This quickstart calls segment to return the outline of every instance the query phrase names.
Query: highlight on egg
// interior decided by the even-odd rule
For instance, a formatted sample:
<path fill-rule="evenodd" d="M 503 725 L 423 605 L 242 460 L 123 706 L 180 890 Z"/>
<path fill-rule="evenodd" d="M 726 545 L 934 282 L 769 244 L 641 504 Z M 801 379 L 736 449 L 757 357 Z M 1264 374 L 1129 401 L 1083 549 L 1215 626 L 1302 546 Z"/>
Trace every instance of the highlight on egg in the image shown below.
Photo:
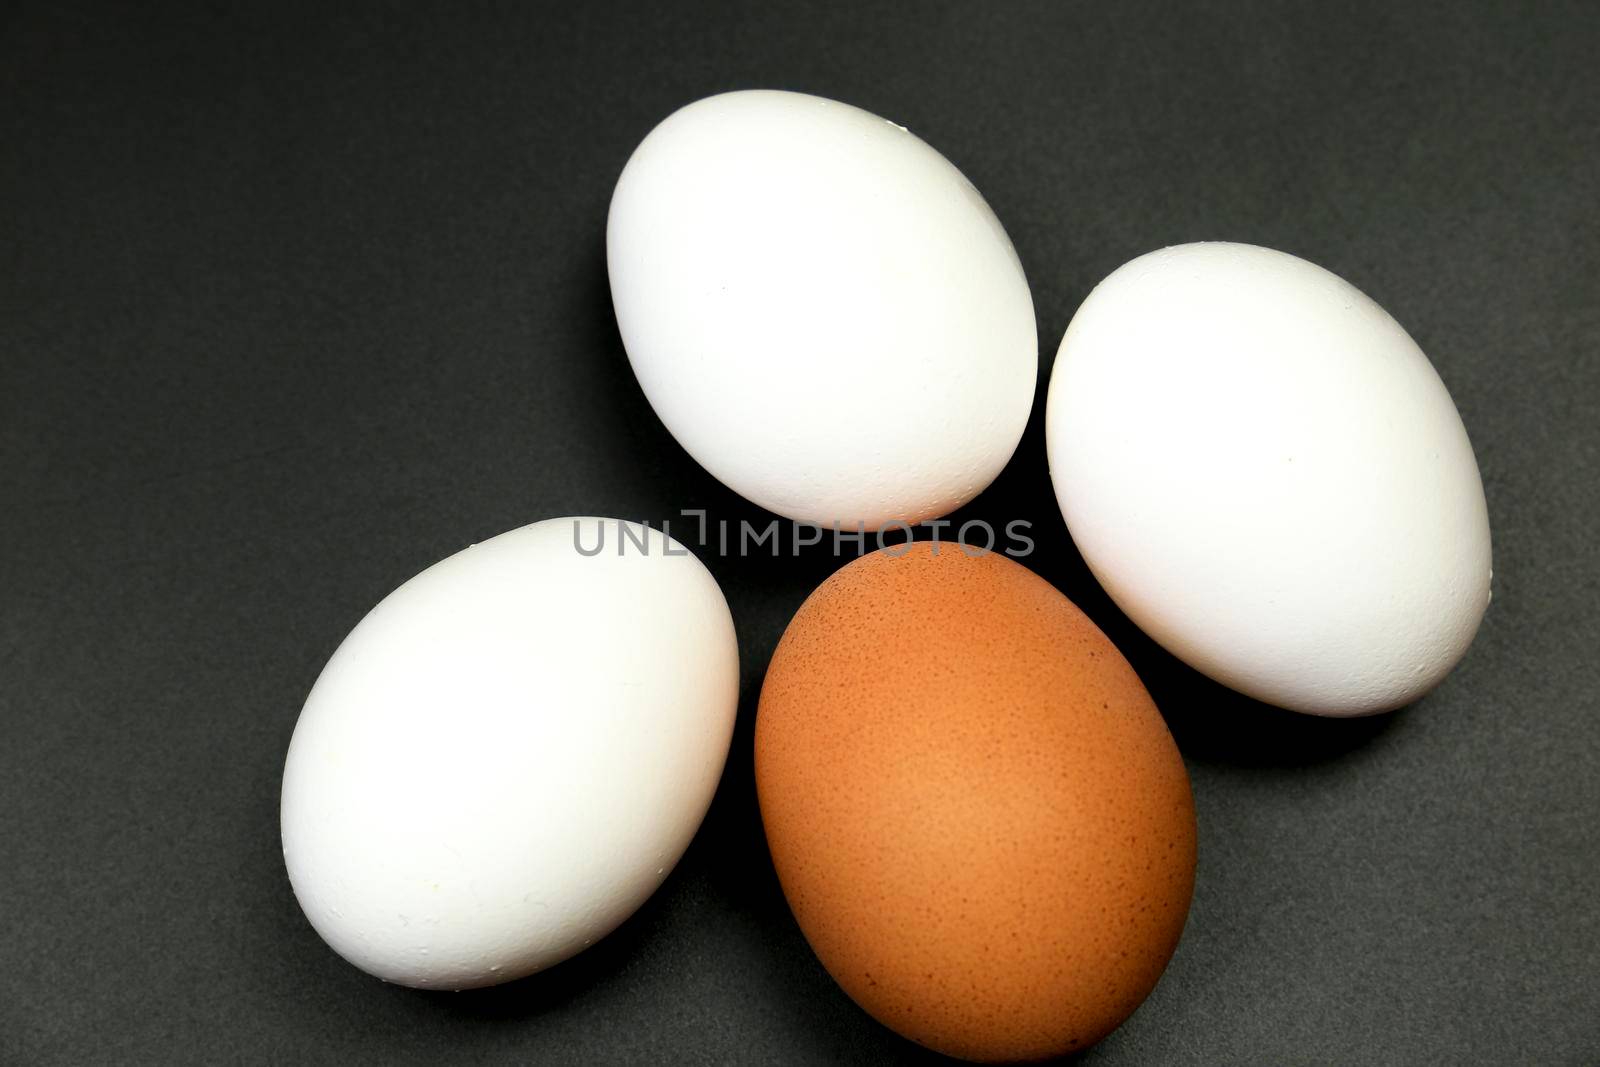
<path fill-rule="evenodd" d="M 1411 703 L 1438 684 L 1467 652 L 1490 600 L 1491 550 L 1487 509 L 1477 461 L 1452 397 L 1420 347 L 1382 307 L 1337 275 L 1285 253 L 1249 245 L 1217 242 L 1182 245 L 1140 256 L 1112 273 L 1084 300 L 1061 341 L 1050 383 L 1045 424 L 1051 476 L 1070 534 L 1093 573 L 1123 611 L 1151 637 L 1202 673 L 1251 697 L 1297 711 L 1332 716 L 1369 715 Z"/>
<path fill-rule="evenodd" d="M 510 981 L 563 961 L 611 932 L 652 894 L 679 860 L 708 809 L 727 756 L 737 705 L 738 657 L 732 617 L 714 577 L 694 556 L 660 531 L 615 519 L 569 518 L 542 521 L 472 546 L 424 570 L 380 602 L 345 639 L 317 679 L 296 725 L 284 768 L 281 809 L 283 853 L 294 894 L 317 933 L 347 961 L 387 981 L 423 988 L 461 989 Z"/>
<path fill-rule="evenodd" d="M 710 97 L 677 110 L 644 138 L 623 169 L 611 200 L 606 237 L 610 287 L 621 337 L 643 393 L 672 436 L 714 477 L 752 502 L 795 521 L 871 531 L 897 521 L 913 524 L 954 511 L 988 486 L 1017 448 L 1033 403 L 1038 363 L 1034 310 L 1023 268 L 1000 222 L 970 181 L 935 149 L 899 125 L 844 103 L 787 91 L 741 91 Z"/>
<path fill-rule="evenodd" d="M 836 571 L 798 610 L 773 655 L 761 693 L 756 728 L 755 766 L 759 803 L 775 869 L 800 928 L 828 972 L 857 1004 L 900 1035 L 947 1054 L 983 1061 L 1032 1060 L 1088 1048 L 1122 1023 L 1152 991 L 1178 944 L 1190 904 L 1196 865 L 1196 821 L 1187 771 L 1164 721 L 1131 667 L 1091 621 L 1046 581 L 1000 553 L 973 554 L 949 543 L 923 543 L 865 556 Z"/>

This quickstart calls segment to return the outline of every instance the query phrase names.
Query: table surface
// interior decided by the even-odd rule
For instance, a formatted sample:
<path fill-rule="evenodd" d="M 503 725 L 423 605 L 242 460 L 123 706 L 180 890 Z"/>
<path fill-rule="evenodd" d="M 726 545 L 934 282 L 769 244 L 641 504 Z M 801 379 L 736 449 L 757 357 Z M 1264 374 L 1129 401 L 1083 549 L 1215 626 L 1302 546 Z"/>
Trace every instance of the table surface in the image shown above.
<path fill-rule="evenodd" d="M 602 239 L 611 186 L 636 142 L 675 107 L 722 89 L 780 86 L 842 99 L 908 125 L 969 175 L 1011 233 L 1033 287 L 1041 337 L 1040 402 L 1014 462 L 959 518 L 1029 519 L 1040 547 L 1027 562 L 1081 605 L 1130 657 L 1167 717 L 1192 772 L 1202 844 L 1197 889 L 1183 942 L 1159 987 L 1124 1027 L 1083 1058 L 1094 1063 L 1594 1062 L 1600 1048 L 1600 771 L 1596 522 L 1600 519 L 1600 8 L 1587 3 L 698 5 L 125 6 L 79 0 L 0 14 L 0 927 L 0 1062 L 923 1062 L 936 1058 L 876 1025 L 839 992 L 808 950 L 778 892 L 753 799 L 750 728 L 765 663 L 795 607 L 838 562 L 826 551 L 777 560 L 704 557 L 726 590 L 741 636 L 744 699 L 725 778 L 700 835 L 659 893 L 613 937 L 554 971 L 492 991 L 430 995 L 380 984 L 335 957 L 302 919 L 283 871 L 276 816 L 283 756 L 303 698 L 338 641 L 375 602 L 411 574 L 470 543 L 540 518 L 586 512 L 660 521 L 688 508 L 765 521 L 685 457 L 651 412 L 628 368 L 610 309 Z M 1049 493 L 1040 419 L 1050 353 L 1092 284 L 1135 254 L 1199 238 L 1251 242 L 1291 251 L 1345 276 L 1394 313 L 1430 355 L 1461 409 L 1483 471 L 1495 539 L 1494 604 L 1468 658 L 1436 692 L 1399 714 L 1326 722 L 1252 705 L 1195 675 L 1136 632 L 1090 579 Z"/>

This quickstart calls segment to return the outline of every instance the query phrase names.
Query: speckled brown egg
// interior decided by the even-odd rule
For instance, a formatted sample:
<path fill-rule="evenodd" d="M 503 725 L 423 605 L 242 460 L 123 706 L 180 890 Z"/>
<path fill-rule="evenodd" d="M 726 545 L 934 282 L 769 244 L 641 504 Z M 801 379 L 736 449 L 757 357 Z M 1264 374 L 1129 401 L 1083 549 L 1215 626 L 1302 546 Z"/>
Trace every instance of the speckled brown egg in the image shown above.
<path fill-rule="evenodd" d="M 1033 1060 L 1088 1047 L 1118 1026 L 1151 992 L 1177 945 L 1191 899 L 1196 861 L 1196 823 L 1187 772 L 1163 719 L 1128 663 L 1090 620 L 1050 584 L 1010 558 L 925 542 L 863 557 L 835 573 L 801 606 L 774 654 L 759 701 L 755 764 L 760 806 L 777 874 L 799 925 L 826 969 L 862 1008 L 905 1037 L 947 1054 L 983 1061 Z"/>

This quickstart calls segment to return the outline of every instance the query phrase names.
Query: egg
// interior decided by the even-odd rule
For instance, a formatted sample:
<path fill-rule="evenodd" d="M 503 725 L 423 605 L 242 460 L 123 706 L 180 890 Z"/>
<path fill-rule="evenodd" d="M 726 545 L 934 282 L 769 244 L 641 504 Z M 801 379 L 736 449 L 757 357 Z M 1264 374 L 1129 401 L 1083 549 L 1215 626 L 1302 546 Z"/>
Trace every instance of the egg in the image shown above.
<path fill-rule="evenodd" d="M 836 572 L 800 607 L 773 655 L 761 693 L 756 730 L 755 768 L 761 813 L 777 875 L 800 928 L 828 972 L 858 1005 L 899 1034 L 946 1054 L 987 1062 L 1035 1059 L 1087 1048 L 1121 1023 L 1151 992 L 1177 945 L 1191 900 L 1196 862 L 1196 821 L 1186 768 L 1160 714 L 1128 663 L 1088 618 L 1047 582 L 1001 553 L 973 554 L 951 543 L 921 542 L 864 556 Z"/>
<path fill-rule="evenodd" d="M 1333 273 L 1285 253 L 1243 244 L 1198 242 L 1143 255 L 1110 274 L 1083 302 L 1062 339 L 1050 382 L 1046 420 L 1050 472 L 1062 512 L 1083 559 L 1120 608 L 1153 639 L 1198 670 L 1251 697 L 1300 712 L 1343 717 L 1380 712 L 1412 702 L 1438 684 L 1467 651 L 1490 599 L 1491 549 L 1486 505 L 1477 463 L 1459 414 L 1433 366 L 1405 330 L 1371 299 Z"/>
<path fill-rule="evenodd" d="M 782 516 L 828 528 L 876 530 L 897 520 L 911 524 L 948 513 L 982 492 L 1012 456 L 1030 414 L 1037 372 L 1037 339 L 1031 295 L 1017 254 L 993 211 L 960 171 L 926 143 L 898 125 L 852 106 L 790 91 L 741 91 L 716 96 L 682 107 L 648 134 L 624 167 L 611 200 L 607 232 L 608 273 L 620 335 L 644 394 L 673 437 L 711 474 L 743 497 Z"/>
<path fill-rule="evenodd" d="M 567 518 L 543 521 L 484 541 L 433 565 L 386 597 L 348 635 L 319 676 L 295 727 L 282 778 L 281 827 L 285 863 L 295 895 L 315 931 L 348 962 L 387 981 L 423 988 L 463 989 L 509 981 L 567 959 L 613 930 L 653 893 L 684 852 L 708 808 L 728 751 L 739 689 L 734 626 L 719 587 L 704 565 L 658 530 L 616 520 Z"/>

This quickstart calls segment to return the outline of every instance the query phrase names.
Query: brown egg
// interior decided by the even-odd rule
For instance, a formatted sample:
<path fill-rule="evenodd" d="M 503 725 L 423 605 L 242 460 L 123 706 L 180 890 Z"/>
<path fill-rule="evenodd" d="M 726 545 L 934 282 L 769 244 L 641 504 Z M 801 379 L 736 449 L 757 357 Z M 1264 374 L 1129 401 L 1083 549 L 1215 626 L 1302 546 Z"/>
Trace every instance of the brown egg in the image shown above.
<path fill-rule="evenodd" d="M 1119 1025 L 1151 992 L 1176 947 L 1190 904 L 1196 861 L 1196 823 L 1187 772 L 1163 719 L 1128 663 L 1090 620 L 1046 581 L 1001 554 L 970 555 L 958 545 L 922 543 L 857 559 L 827 580 L 801 607 L 775 651 L 759 701 L 755 762 L 760 807 L 777 873 L 799 925 L 826 969 L 862 1008 L 907 1038 L 947 1054 L 988 1062 L 1036 1059 L 1088 1047 Z"/>

